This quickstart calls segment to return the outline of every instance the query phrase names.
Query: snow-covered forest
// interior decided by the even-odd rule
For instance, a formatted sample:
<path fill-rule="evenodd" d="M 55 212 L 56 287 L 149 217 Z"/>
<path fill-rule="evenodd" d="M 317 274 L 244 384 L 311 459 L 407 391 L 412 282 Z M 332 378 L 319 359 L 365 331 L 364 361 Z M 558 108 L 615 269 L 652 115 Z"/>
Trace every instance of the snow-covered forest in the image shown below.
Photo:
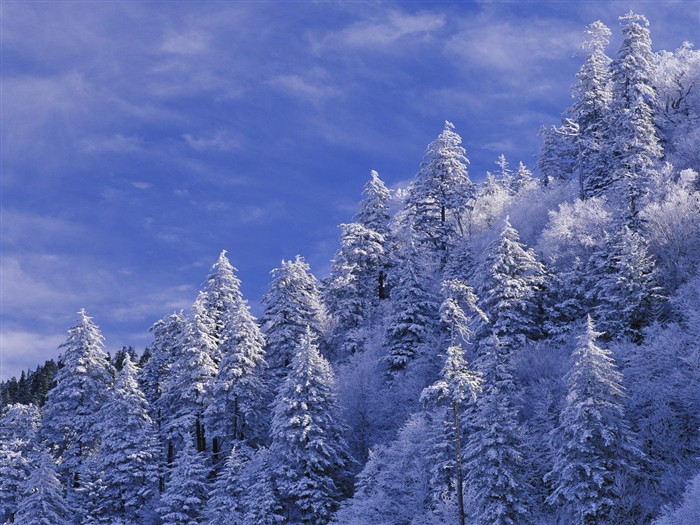
<path fill-rule="evenodd" d="M 621 17 L 622 44 L 618 50 L 607 49 L 611 32 L 601 21 L 588 25 L 581 64 L 562 121 L 541 129 L 542 146 L 536 167 L 500 155 L 490 173 L 469 176 L 469 148 L 449 121 L 429 145 L 411 185 L 392 192 L 372 170 L 355 215 L 344 225 L 328 276 L 318 281 L 302 256 L 293 254 L 272 272 L 260 319 L 254 319 L 237 277 L 235 248 L 220 253 L 189 311 L 168 312 L 151 327 L 152 341 L 142 352 L 125 351 L 110 359 L 97 323 L 82 309 L 62 348 L 58 366 L 51 362 L 28 377 L 3 383 L 0 425 L 0 522 L 24 525 L 358 524 L 375 525 L 627 524 L 688 525 L 700 523 L 700 52 L 687 43 L 675 51 L 653 52 L 647 19 L 631 12 Z"/>

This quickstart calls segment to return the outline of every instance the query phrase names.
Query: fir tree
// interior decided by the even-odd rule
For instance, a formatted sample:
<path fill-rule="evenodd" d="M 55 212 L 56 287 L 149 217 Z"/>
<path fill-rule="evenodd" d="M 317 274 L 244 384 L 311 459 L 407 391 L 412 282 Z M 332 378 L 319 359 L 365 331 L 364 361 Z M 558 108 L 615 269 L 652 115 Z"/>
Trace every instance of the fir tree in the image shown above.
<path fill-rule="evenodd" d="M 57 476 L 55 463 L 48 453 L 42 450 L 33 461 L 34 465 L 32 472 L 22 487 L 22 494 L 15 518 L 16 523 L 24 525 L 68 525 L 71 521 L 71 513 L 63 495 L 63 488 Z"/>
<path fill-rule="evenodd" d="M 569 390 L 566 403 L 560 417 L 560 423 L 553 433 L 552 442 L 555 452 L 554 469 L 547 475 L 555 487 L 547 502 L 559 506 L 565 523 L 575 525 L 620 523 L 623 517 L 615 512 L 620 502 L 621 495 L 618 490 L 618 481 L 640 466 L 641 454 L 636 447 L 624 413 L 625 394 L 622 384 L 622 375 L 618 370 L 609 352 L 597 346 L 596 341 L 600 334 L 596 332 L 589 316 L 585 332 L 579 339 L 578 346 L 572 357 L 572 367 L 565 377 Z"/>
<path fill-rule="evenodd" d="M 62 366 L 56 376 L 56 386 L 49 392 L 44 410 L 41 432 L 51 451 L 59 460 L 60 472 L 69 488 L 77 488 L 79 484 L 79 470 L 85 458 L 94 455 L 100 444 L 100 434 L 98 426 L 99 412 L 108 398 L 113 382 L 113 370 L 109 363 L 107 354 L 103 349 L 103 338 L 98 328 L 84 310 L 79 310 L 77 324 L 69 330 L 69 337 L 63 345 Z"/>
<path fill-rule="evenodd" d="M 329 522 L 337 506 L 340 495 L 340 485 L 348 468 L 349 456 L 346 443 L 342 435 L 343 428 L 339 419 L 339 407 L 336 400 L 334 375 L 328 362 L 321 356 L 315 343 L 310 328 L 300 341 L 292 363 L 292 369 L 279 391 L 275 400 L 271 432 L 272 440 L 271 451 L 274 461 L 277 484 L 285 514 L 290 521 L 321 525 Z"/>
<path fill-rule="evenodd" d="M 443 264 L 447 261 L 449 249 L 457 237 L 465 235 L 465 226 L 463 222 L 463 215 L 473 204 L 475 189 L 468 175 L 467 169 L 468 161 L 465 150 L 461 145 L 462 139 L 454 130 L 454 125 L 446 120 L 444 129 L 437 139 L 428 145 L 423 162 L 414 182 L 409 188 L 408 195 L 405 203 L 416 242 L 420 249 L 426 251 L 435 250 Z"/>
<path fill-rule="evenodd" d="M 245 510 L 245 524 L 268 525 L 276 525 L 285 521 L 283 514 L 284 510 L 281 504 L 280 499 L 275 487 L 273 467 L 270 462 L 270 451 L 264 447 L 256 450 L 249 462 L 245 466 L 241 475 L 242 485 L 247 488 L 242 495 L 242 504 Z"/>
<path fill-rule="evenodd" d="M 240 476 L 243 463 L 240 452 L 234 447 L 224 463 L 223 467 L 214 481 L 211 494 L 207 502 L 204 525 L 243 525 L 247 523 L 244 519 L 244 511 L 242 505 L 242 497 L 244 490 Z"/>
<path fill-rule="evenodd" d="M 480 356 L 477 362 L 477 369 L 483 376 L 482 393 L 477 398 L 465 451 L 467 485 L 472 495 L 474 521 L 479 525 L 524 525 L 533 521 L 530 506 L 531 489 L 527 482 L 527 472 L 516 408 L 514 404 L 515 389 L 512 372 L 512 352 L 501 344 L 497 337 L 493 336 L 481 341 L 479 347 Z"/>
<path fill-rule="evenodd" d="M 164 492 L 161 497 L 161 506 L 158 510 L 161 525 L 194 525 L 201 522 L 206 503 L 207 488 L 206 483 L 207 470 L 204 465 L 203 455 L 194 449 L 191 440 L 186 440 L 184 447 L 177 455 Z"/>
<path fill-rule="evenodd" d="M 363 194 L 365 197 L 360 204 L 360 208 L 354 217 L 354 221 L 386 238 L 390 231 L 390 226 L 389 201 L 392 193 L 387 188 L 376 171 L 372 170 L 370 173 L 371 177 L 364 187 Z"/>
<path fill-rule="evenodd" d="M 128 523 L 145 522 L 149 511 L 153 510 L 158 490 L 157 441 L 152 421 L 148 413 L 146 400 L 137 383 L 137 369 L 127 353 L 123 361 L 122 368 L 118 375 L 114 392 L 102 410 L 103 420 L 101 424 L 102 442 L 96 461 L 102 485 L 99 496 L 105 503 L 103 513 L 111 519 L 120 519 Z"/>

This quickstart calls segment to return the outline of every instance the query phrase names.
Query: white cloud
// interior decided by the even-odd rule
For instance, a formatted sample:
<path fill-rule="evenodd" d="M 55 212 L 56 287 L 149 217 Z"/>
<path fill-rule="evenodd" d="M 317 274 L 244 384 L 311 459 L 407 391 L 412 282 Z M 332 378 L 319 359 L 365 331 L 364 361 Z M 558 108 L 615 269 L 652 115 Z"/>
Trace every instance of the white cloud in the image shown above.
<path fill-rule="evenodd" d="M 66 335 L 57 333 L 46 334 L 20 330 L 3 330 L 0 334 L 0 380 L 6 380 L 13 376 L 18 377 L 22 370 L 29 368 L 33 369 L 38 365 L 49 359 L 56 358 L 59 352 L 58 347 L 66 340 Z"/>
<path fill-rule="evenodd" d="M 117 134 L 106 138 L 93 138 L 82 140 L 82 146 L 83 150 L 88 153 L 129 153 L 140 152 L 144 150 L 142 141 L 139 137 L 131 136 L 125 136 L 121 134 Z"/>
<path fill-rule="evenodd" d="M 134 188 L 141 190 L 146 190 L 151 188 L 153 185 L 149 183 L 144 181 L 135 181 L 131 183 Z"/>
<path fill-rule="evenodd" d="M 279 75 L 269 82 L 271 85 L 279 89 L 292 96 L 315 103 L 322 103 L 332 98 L 341 94 L 341 90 L 320 78 L 323 74 L 317 71 L 311 75 L 287 74 Z"/>
<path fill-rule="evenodd" d="M 199 31 L 191 30 L 180 33 L 168 33 L 163 39 L 160 50 L 164 52 L 179 55 L 194 55 L 204 53 L 209 50 L 210 36 Z"/>
<path fill-rule="evenodd" d="M 225 130 L 218 130 L 208 135 L 198 136 L 188 133 L 184 134 L 183 138 L 189 146 L 199 152 L 210 151 L 219 151 L 223 152 L 235 150 L 241 147 L 242 141 L 240 136 Z"/>

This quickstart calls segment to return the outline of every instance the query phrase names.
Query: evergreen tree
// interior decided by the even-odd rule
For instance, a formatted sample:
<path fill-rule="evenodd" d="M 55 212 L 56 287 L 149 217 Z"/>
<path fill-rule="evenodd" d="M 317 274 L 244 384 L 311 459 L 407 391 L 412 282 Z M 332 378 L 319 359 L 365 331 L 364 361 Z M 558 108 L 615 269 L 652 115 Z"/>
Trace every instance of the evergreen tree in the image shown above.
<path fill-rule="evenodd" d="M 531 171 L 525 166 L 523 162 L 520 162 L 516 171 L 512 177 L 511 189 L 515 194 L 529 191 L 537 187 L 537 183 Z"/>
<path fill-rule="evenodd" d="M 44 410 L 41 432 L 51 451 L 59 460 L 59 471 L 69 488 L 77 488 L 79 484 L 79 471 L 84 460 L 96 452 L 100 443 L 100 434 L 98 426 L 100 411 L 108 398 L 113 382 L 113 370 L 109 362 L 107 353 L 103 349 L 103 338 L 98 328 L 83 309 L 78 314 L 77 324 L 69 330 L 69 337 L 61 347 L 64 351 L 61 359 L 62 367 L 58 371 L 56 377 L 56 386 L 49 392 Z"/>
<path fill-rule="evenodd" d="M 594 330 L 593 322 L 589 316 L 585 332 L 579 339 L 577 348 L 572 357 L 572 367 L 565 377 L 569 390 L 565 406 L 560 417 L 560 423 L 553 433 L 552 442 L 555 452 L 554 468 L 548 477 L 553 483 L 554 489 L 547 502 L 560 507 L 563 521 L 568 524 L 605 524 L 622 523 L 623 517 L 615 513 L 620 504 L 619 481 L 640 466 L 641 454 L 636 447 L 624 413 L 625 394 L 622 384 L 622 375 L 618 370 L 609 352 L 597 346 L 596 341 L 600 334 Z"/>
<path fill-rule="evenodd" d="M 639 198 L 645 194 L 653 171 L 657 167 L 663 154 L 654 123 L 654 110 L 657 100 L 656 91 L 653 84 L 655 61 L 651 46 L 651 42 L 647 19 L 643 16 L 631 12 L 619 18 L 623 25 L 622 31 L 624 38 L 616 59 L 612 64 L 612 93 L 609 128 L 613 131 L 610 154 L 614 161 L 614 178 L 625 182 L 619 185 L 619 193 L 625 196 L 624 200 L 628 225 L 634 226 L 639 208 Z"/>
<path fill-rule="evenodd" d="M 204 524 L 209 525 L 243 525 L 247 523 L 244 519 L 244 510 L 242 506 L 242 497 L 244 490 L 240 476 L 243 464 L 240 452 L 234 447 L 224 463 L 223 467 L 214 481 L 212 491 L 207 503 Z"/>
<path fill-rule="evenodd" d="M 612 235 L 608 235 L 603 243 L 596 249 L 588 263 L 587 272 L 587 287 L 586 298 L 592 306 L 592 315 L 608 339 L 619 339 L 627 337 L 638 341 L 641 337 L 641 329 L 652 321 L 661 298 L 660 290 L 656 283 L 655 261 L 648 255 L 647 245 L 643 238 L 627 226 L 623 226 L 619 231 Z"/>
<path fill-rule="evenodd" d="M 392 193 L 387 188 L 376 171 L 372 170 L 370 173 L 371 177 L 364 187 L 363 194 L 365 197 L 360 204 L 360 208 L 354 217 L 354 222 L 360 224 L 369 230 L 376 232 L 386 239 L 390 231 L 390 224 L 389 201 Z"/>
<path fill-rule="evenodd" d="M 227 319 L 221 346 L 223 357 L 212 388 L 212 399 L 206 411 L 209 430 L 215 439 L 213 446 L 215 455 L 221 448 L 227 456 L 236 441 L 256 437 L 255 415 L 263 405 L 263 387 L 261 371 L 264 365 L 264 338 L 246 303 L 242 300 Z"/>
<path fill-rule="evenodd" d="M 315 343 L 310 328 L 300 341 L 292 363 L 292 369 L 279 391 L 275 400 L 271 431 L 272 441 L 271 450 L 278 488 L 286 517 L 290 521 L 321 525 L 329 522 L 337 506 L 344 475 L 347 471 L 349 458 L 346 443 L 342 435 L 343 427 L 339 420 L 339 407 L 336 399 L 334 375 L 328 362 L 321 356 Z"/>
<path fill-rule="evenodd" d="M 462 139 L 454 130 L 454 125 L 446 120 L 444 129 L 437 139 L 428 145 L 423 162 L 414 182 L 409 188 L 405 204 L 417 246 L 424 251 L 436 251 L 443 265 L 447 260 L 449 250 L 456 238 L 465 235 L 463 215 L 473 204 L 475 189 L 468 175 L 467 169 L 468 161 L 465 150 L 461 145 Z"/>
<path fill-rule="evenodd" d="M 335 350 L 334 354 L 342 359 L 364 349 L 369 329 L 373 323 L 382 293 L 380 289 L 383 285 L 384 259 L 384 239 L 382 235 L 358 223 L 342 224 L 341 246 L 332 262 L 331 273 L 324 289 L 324 297 L 328 312 L 334 322 L 330 343 Z"/>
<path fill-rule="evenodd" d="M 128 353 L 124 359 L 111 397 L 102 410 L 103 419 L 101 423 L 102 443 L 96 459 L 97 468 L 102 482 L 102 489 L 99 495 L 105 503 L 103 513 L 110 519 L 120 519 L 128 523 L 143 523 L 153 509 L 158 490 L 157 449 L 157 441 L 152 421 L 148 413 L 146 400 L 137 383 L 137 369 Z"/>
<path fill-rule="evenodd" d="M 22 494 L 15 518 L 16 523 L 24 525 L 69 525 L 71 513 L 63 495 L 63 488 L 57 476 L 55 463 L 48 453 L 42 450 L 38 453 L 33 462 L 34 466 L 32 472 L 22 487 Z"/>
<path fill-rule="evenodd" d="M 273 278 L 268 291 L 263 298 L 262 303 L 265 309 L 260 322 L 266 339 L 266 360 L 274 383 L 280 383 L 287 374 L 299 340 L 309 327 L 317 338 L 322 341 L 325 312 L 320 297 L 317 281 L 311 273 L 309 265 L 298 255 L 294 261 L 282 261 L 282 266 L 271 272 Z"/>
<path fill-rule="evenodd" d="M 499 237 L 487 249 L 483 280 L 480 286 L 482 302 L 482 308 L 491 317 L 491 324 L 487 329 L 501 340 L 501 344 L 509 346 L 522 344 L 526 338 L 536 338 L 541 336 L 541 316 L 540 307 L 545 279 L 544 266 L 539 262 L 531 249 L 527 249 L 520 243 L 519 234 L 506 218 Z"/>
<path fill-rule="evenodd" d="M 561 126 L 542 127 L 539 132 L 543 142 L 542 147 L 538 156 L 537 165 L 542 180 L 546 187 L 556 181 L 567 181 L 571 179 L 576 169 L 577 157 L 577 148 L 576 143 L 579 132 L 578 123 L 571 120 L 564 120 Z"/>
<path fill-rule="evenodd" d="M 584 199 L 599 195 L 611 184 L 610 167 L 605 158 L 605 142 L 609 133 L 606 126 L 611 96 L 610 65 L 612 61 L 605 53 L 611 32 L 600 20 L 588 25 L 586 32 L 589 39 L 582 45 L 592 50 L 577 74 L 572 94 L 576 101 L 568 111 L 578 126 L 579 132 L 576 138 L 577 154 L 577 168 L 579 180 L 579 198 Z"/>
<path fill-rule="evenodd" d="M 173 467 L 161 498 L 161 506 L 158 510 L 161 525 L 194 525 L 202 522 L 202 518 L 206 503 L 207 488 L 206 483 L 207 470 L 204 465 L 203 455 L 194 449 L 191 440 L 186 440 L 184 447 L 177 455 Z"/>
<path fill-rule="evenodd" d="M 275 487 L 273 467 L 270 462 L 270 451 L 264 447 L 256 450 L 251 459 L 245 466 L 241 475 L 242 485 L 247 488 L 242 495 L 242 504 L 245 510 L 245 524 L 268 525 L 275 525 L 284 522 L 283 509 L 280 499 Z"/>
<path fill-rule="evenodd" d="M 515 389 L 512 372 L 512 352 L 499 341 L 496 336 L 481 340 L 479 347 L 480 356 L 477 362 L 477 369 L 483 376 L 482 393 L 477 398 L 465 451 L 467 485 L 472 494 L 473 514 L 476 525 L 524 525 L 534 521 L 530 508 L 531 489 L 527 482 L 527 471 L 517 413 L 514 403 Z"/>

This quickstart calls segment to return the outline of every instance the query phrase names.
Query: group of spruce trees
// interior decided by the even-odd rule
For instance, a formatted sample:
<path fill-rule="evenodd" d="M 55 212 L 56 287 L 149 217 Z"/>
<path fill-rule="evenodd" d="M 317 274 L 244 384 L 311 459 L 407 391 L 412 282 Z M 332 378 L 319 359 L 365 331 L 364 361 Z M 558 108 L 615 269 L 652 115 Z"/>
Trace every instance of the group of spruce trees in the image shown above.
<path fill-rule="evenodd" d="M 190 311 L 170 314 L 152 326 L 153 340 L 137 364 L 129 351 L 110 363 L 99 329 L 83 309 L 61 350 L 60 364 L 44 404 L 8 404 L 0 419 L 0 521 L 24 525 L 105 524 L 215 525 L 254 524 L 529 524 L 545 517 L 565 524 L 649 524 L 664 503 L 679 497 L 686 480 L 698 470 L 700 403 L 694 415 L 685 401 L 661 406 L 640 387 L 629 395 L 623 371 L 638 379 L 657 365 L 662 382 L 672 365 L 660 365 L 650 327 L 672 326 L 693 335 L 674 293 L 696 282 L 699 258 L 687 253 L 700 237 L 683 238 L 685 252 L 661 272 L 650 239 L 673 186 L 692 221 L 700 211 L 700 181 L 695 172 L 665 166 L 665 148 L 679 150 L 668 127 L 659 127 L 663 105 L 656 96 L 658 56 L 653 53 L 645 18 L 631 13 L 622 17 L 624 41 L 614 61 L 603 53 L 610 32 L 600 21 L 589 26 L 591 52 L 577 76 L 573 105 L 562 126 L 545 131 L 538 181 L 522 163 L 512 172 L 503 155 L 481 185 L 471 181 L 462 141 L 450 122 L 428 147 L 416 178 L 408 188 L 391 192 L 373 171 L 354 221 L 341 226 L 340 244 L 327 277 L 319 283 L 302 257 L 283 262 L 273 273 L 260 321 L 253 317 L 225 251 L 220 254 Z M 549 250 L 549 259 L 525 245 L 509 214 L 539 199 L 560 206 L 544 230 L 528 236 Z M 663 121 L 700 118 L 700 108 L 688 109 L 675 98 Z M 645 415 L 671 421 L 657 437 Z M 690 335 L 683 350 L 686 356 L 700 354 Z M 610 346 L 630 350 L 620 364 Z M 680 434 L 678 443 L 659 442 L 671 432 Z M 669 270 L 686 260 L 682 276 Z M 673 480 L 661 477 L 661 471 L 677 473 Z"/>

